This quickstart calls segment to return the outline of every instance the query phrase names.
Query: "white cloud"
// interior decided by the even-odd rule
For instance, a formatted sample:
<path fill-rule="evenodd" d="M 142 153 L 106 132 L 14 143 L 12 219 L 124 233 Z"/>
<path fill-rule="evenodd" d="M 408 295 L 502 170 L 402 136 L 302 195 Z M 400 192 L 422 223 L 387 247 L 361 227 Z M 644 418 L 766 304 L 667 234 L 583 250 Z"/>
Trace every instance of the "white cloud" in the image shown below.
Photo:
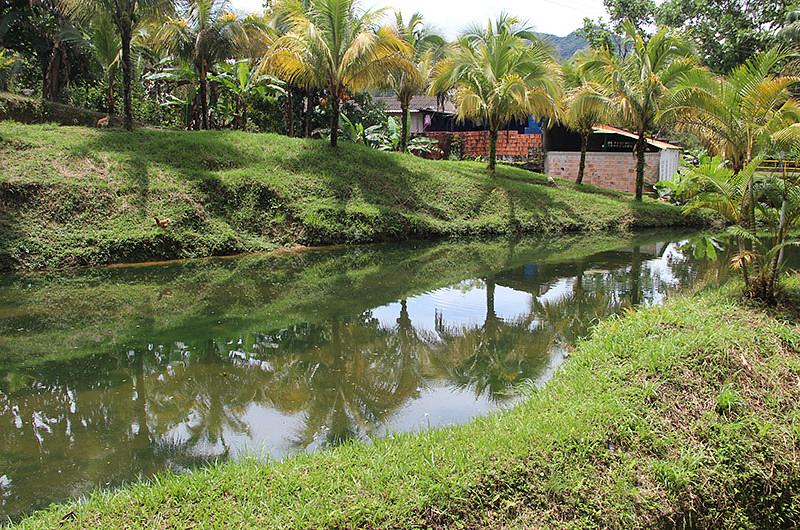
<path fill-rule="evenodd" d="M 508 12 L 526 21 L 533 26 L 536 31 L 564 36 L 581 26 L 584 17 L 597 18 L 606 15 L 602 0 L 504 0 L 500 1 L 470 0 L 362 0 L 365 6 L 376 7 L 388 6 L 393 9 L 399 9 L 407 16 L 416 11 L 421 12 L 428 23 L 437 28 L 451 39 L 467 26 L 475 22 L 484 23 L 490 17 L 494 17 L 502 11 Z M 262 10 L 263 0 L 231 0 L 235 9 L 242 12 L 257 12 Z"/>

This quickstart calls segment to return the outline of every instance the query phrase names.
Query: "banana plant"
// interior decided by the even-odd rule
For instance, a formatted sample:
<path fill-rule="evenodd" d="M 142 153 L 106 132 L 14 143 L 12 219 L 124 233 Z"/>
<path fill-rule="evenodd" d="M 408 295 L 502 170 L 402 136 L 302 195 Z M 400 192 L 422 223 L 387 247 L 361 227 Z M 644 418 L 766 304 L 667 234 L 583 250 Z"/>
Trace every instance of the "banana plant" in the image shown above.
<path fill-rule="evenodd" d="M 163 107 L 177 107 L 182 110 L 184 125 L 187 129 L 191 129 L 197 120 L 196 104 L 197 100 L 197 75 L 194 69 L 188 64 L 172 65 L 168 59 L 160 62 L 155 71 L 144 76 L 144 81 L 166 83 L 176 89 L 168 92 L 160 104 Z"/>
<path fill-rule="evenodd" d="M 258 96 L 264 97 L 268 96 L 273 97 L 285 93 L 285 83 L 271 76 L 261 74 L 258 69 L 252 65 L 250 60 L 238 60 L 232 64 L 224 65 L 218 73 L 210 75 L 209 79 L 218 83 L 229 95 L 233 102 L 233 116 L 232 125 L 234 129 L 243 130 L 247 129 L 248 113 L 248 107 L 252 98 Z"/>

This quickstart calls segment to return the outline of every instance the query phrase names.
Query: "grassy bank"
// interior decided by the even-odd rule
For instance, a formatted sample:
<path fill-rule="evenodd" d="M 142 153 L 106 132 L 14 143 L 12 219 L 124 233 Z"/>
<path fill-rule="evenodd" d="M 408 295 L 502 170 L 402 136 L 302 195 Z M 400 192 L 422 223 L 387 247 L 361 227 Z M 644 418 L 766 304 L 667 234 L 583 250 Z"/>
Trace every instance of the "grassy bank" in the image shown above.
<path fill-rule="evenodd" d="M 22 522 L 22 528 L 75 527 L 121 528 L 156 527 L 259 527 L 282 528 L 333 527 L 532 527 L 563 528 L 623 527 L 756 528 L 793 527 L 800 517 L 800 386 L 800 336 L 795 312 L 779 315 L 741 304 L 729 289 L 676 297 L 664 306 L 646 309 L 603 322 L 548 385 L 511 410 L 461 426 L 379 440 L 371 445 L 355 444 L 312 455 L 298 456 L 270 467 L 254 462 L 222 465 L 187 476 L 165 476 L 152 483 L 133 486 L 114 493 L 96 494 L 83 504 L 57 506 Z M 800 292 L 800 282 L 794 281 L 793 292 Z"/>
<path fill-rule="evenodd" d="M 544 177 L 514 168 L 501 167 L 495 180 L 486 176 L 483 164 L 467 162 L 434 162 L 347 144 L 334 151 L 320 141 L 233 132 L 184 132 L 141 129 L 131 134 L 119 131 L 49 125 L 28 125 L 0 121 L 0 232 L 0 268 L 26 269 L 232 254 L 300 244 L 352 243 L 434 237 L 636 229 L 697 223 L 682 216 L 677 208 L 652 201 L 637 205 L 626 195 L 559 182 L 558 188 L 548 187 Z M 167 229 L 157 227 L 153 217 L 171 220 Z"/>

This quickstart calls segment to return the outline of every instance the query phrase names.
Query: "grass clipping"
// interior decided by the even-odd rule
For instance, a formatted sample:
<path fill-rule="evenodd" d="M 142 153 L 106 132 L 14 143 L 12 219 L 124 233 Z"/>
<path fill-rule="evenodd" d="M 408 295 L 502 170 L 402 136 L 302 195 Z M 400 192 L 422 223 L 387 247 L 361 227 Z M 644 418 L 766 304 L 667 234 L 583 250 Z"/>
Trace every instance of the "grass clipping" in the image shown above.
<path fill-rule="evenodd" d="M 516 407 L 462 426 L 390 437 L 371 444 L 354 444 L 315 454 L 298 456 L 270 467 L 254 461 L 221 465 L 186 476 L 165 476 L 152 483 L 132 486 L 114 493 L 98 493 L 82 504 L 54 507 L 23 522 L 22 527 L 134 527 L 405 528 L 423 527 L 644 528 L 669 527 L 704 528 L 757 528 L 794 527 L 800 519 L 800 465 L 798 461 L 800 345 L 797 321 L 740 304 L 728 289 L 678 297 L 660 307 L 649 308 L 600 323 L 591 339 L 581 344 L 564 367 L 547 386 Z"/>

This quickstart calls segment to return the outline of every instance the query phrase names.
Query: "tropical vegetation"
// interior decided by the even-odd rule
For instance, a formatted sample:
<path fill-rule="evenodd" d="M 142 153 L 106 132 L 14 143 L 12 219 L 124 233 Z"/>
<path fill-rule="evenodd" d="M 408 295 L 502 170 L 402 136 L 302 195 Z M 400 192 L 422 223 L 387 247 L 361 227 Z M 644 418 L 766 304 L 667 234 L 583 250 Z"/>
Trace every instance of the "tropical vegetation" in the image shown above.
<path fill-rule="evenodd" d="M 789 47 L 796 43 L 798 14 L 789 6 L 756 2 L 760 13 L 752 13 L 738 4 L 725 12 L 669 0 L 658 6 L 648 0 L 606 0 L 609 23 L 587 21 L 583 32 L 592 47 L 559 66 L 552 49 L 527 24 L 508 13 L 469 29 L 449 43 L 426 24 L 423 15 L 368 9 L 357 0 L 279 0 L 267 3 L 261 14 L 237 15 L 228 0 L 43 0 L 29 3 L 15 0 L 0 9 L 0 85 L 13 91 L 38 95 L 47 100 L 76 103 L 109 114 L 108 124 L 117 124 L 115 113 L 121 106 L 124 128 L 139 124 L 191 129 L 231 129 L 325 138 L 335 147 L 341 139 L 381 150 L 398 151 L 434 158 L 443 154 L 434 141 L 409 134 L 411 98 L 425 94 L 454 104 L 458 119 L 486 131 L 488 172 L 496 173 L 498 132 L 530 118 L 571 128 L 582 140 L 577 184 L 582 184 L 589 138 L 596 126 L 606 124 L 624 128 L 636 135 L 632 150 L 637 158 L 635 198 L 641 201 L 645 192 L 646 153 L 654 137 L 676 138 L 721 158 L 683 171 L 684 178 L 659 185 L 690 211 L 714 212 L 723 222 L 735 225 L 742 250 L 735 266 L 741 270 L 749 294 L 773 301 L 783 266 L 782 247 L 793 244 L 792 204 L 796 182 L 791 174 L 770 175 L 748 168 L 758 160 L 791 156 L 797 151 L 797 64 Z M 731 28 L 732 41 L 753 46 L 747 57 L 708 37 L 721 28 Z M 392 93 L 400 103 L 400 121 L 389 117 L 371 96 Z M 725 201 L 712 194 L 720 189 L 720 178 L 726 181 Z M 739 200 L 739 212 L 719 204 Z M 746 193 L 738 196 L 742 176 L 747 176 Z M 682 16 L 697 22 L 688 27 Z M 772 243 L 763 247 L 765 232 Z M 90 114 L 74 121 L 89 122 Z M 398 232 L 415 233 L 407 226 Z"/>
<path fill-rule="evenodd" d="M 473 27 L 453 44 L 451 52 L 439 63 L 431 89 L 432 93 L 444 93 L 453 89 L 453 98 L 458 118 L 462 120 L 473 120 L 485 126 L 489 133 L 489 174 L 494 174 L 496 167 L 496 151 L 498 132 L 512 120 L 532 115 L 555 120 L 558 116 L 561 94 L 561 71 L 548 45 L 540 41 L 530 28 L 525 26 L 512 16 L 505 15 L 484 27 Z"/>
<path fill-rule="evenodd" d="M 679 84 L 674 94 L 670 110 L 679 127 L 694 133 L 716 157 L 683 174 L 682 180 L 687 181 L 687 210 L 712 210 L 731 224 L 731 232 L 739 241 L 740 252 L 734 259 L 733 266 L 741 270 L 747 294 L 769 301 L 774 301 L 780 274 L 784 267 L 784 247 L 800 243 L 791 233 L 798 225 L 800 189 L 796 175 L 784 171 L 774 174 L 759 173 L 758 168 L 766 154 L 782 148 L 785 156 L 798 150 L 800 146 L 797 123 L 800 118 L 800 104 L 792 97 L 791 90 L 800 78 L 776 74 L 776 68 L 790 56 L 787 50 L 777 47 L 755 55 L 724 77 L 715 77 L 702 70 L 697 70 L 686 76 Z"/>

